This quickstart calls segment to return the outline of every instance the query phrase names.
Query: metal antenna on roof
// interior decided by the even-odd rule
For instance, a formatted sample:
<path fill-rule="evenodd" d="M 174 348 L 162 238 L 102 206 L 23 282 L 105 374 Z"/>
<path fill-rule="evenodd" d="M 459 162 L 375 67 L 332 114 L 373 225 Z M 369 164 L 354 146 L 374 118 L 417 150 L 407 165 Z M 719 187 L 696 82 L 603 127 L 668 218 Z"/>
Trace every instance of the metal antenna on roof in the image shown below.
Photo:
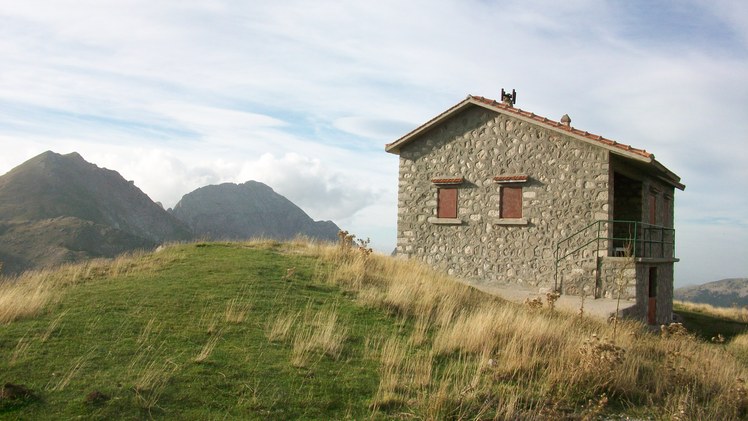
<path fill-rule="evenodd" d="M 512 90 L 512 94 L 508 93 L 502 88 L 501 93 L 501 101 L 505 104 L 511 107 L 512 106 L 517 103 L 516 102 L 516 92 L 513 88 Z"/>

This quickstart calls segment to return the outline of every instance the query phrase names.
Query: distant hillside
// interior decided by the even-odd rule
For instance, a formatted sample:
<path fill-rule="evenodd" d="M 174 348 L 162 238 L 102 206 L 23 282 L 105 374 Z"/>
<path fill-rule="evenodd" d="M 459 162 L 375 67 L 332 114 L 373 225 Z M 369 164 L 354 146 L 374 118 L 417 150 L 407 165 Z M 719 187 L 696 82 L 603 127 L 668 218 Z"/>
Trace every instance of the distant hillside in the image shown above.
<path fill-rule="evenodd" d="M 732 278 L 711 282 L 701 285 L 678 288 L 674 291 L 674 296 L 676 300 L 687 301 L 697 303 L 703 303 L 721 307 L 730 307 L 734 306 L 743 307 L 748 306 L 748 278 Z"/>
<path fill-rule="evenodd" d="M 265 184 L 253 180 L 242 184 L 227 183 L 203 187 L 185 195 L 170 212 L 176 217 L 187 224 L 198 237 L 214 240 L 239 240 L 257 237 L 263 237 L 281 240 L 289 239 L 301 234 L 315 239 L 335 241 L 339 228 L 332 221 L 314 221 L 300 208 Z"/>
<path fill-rule="evenodd" d="M 0 177 L 0 261 L 4 262 L 4 273 L 15 273 L 31 268 L 42 267 L 94 257 L 113 256 L 127 250 L 152 247 L 165 241 L 186 240 L 192 237 L 188 227 L 165 211 L 132 183 L 124 179 L 119 173 L 99 167 L 86 161 L 77 153 L 62 155 L 48 151 L 29 160 Z"/>

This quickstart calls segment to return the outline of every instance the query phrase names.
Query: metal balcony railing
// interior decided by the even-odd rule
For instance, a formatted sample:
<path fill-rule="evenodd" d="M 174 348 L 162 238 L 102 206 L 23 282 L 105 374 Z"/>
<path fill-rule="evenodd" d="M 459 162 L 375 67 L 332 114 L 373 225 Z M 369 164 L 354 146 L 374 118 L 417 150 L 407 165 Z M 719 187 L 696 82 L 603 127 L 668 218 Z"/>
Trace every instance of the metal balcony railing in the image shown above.
<path fill-rule="evenodd" d="M 602 256 L 601 251 L 605 251 L 605 256 L 651 258 L 673 258 L 675 254 L 675 229 L 636 221 L 614 220 L 598 220 L 556 243 L 555 256 L 555 271 L 554 278 L 555 288 L 558 289 L 558 267 L 561 260 L 584 251 L 591 253 L 595 256 Z"/>

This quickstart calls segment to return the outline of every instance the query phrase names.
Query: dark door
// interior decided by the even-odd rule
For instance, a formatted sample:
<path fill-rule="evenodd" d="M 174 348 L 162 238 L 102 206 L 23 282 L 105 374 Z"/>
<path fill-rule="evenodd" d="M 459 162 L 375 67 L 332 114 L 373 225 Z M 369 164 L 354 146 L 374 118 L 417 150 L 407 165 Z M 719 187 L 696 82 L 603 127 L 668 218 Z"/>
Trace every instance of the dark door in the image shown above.
<path fill-rule="evenodd" d="M 649 267 L 648 292 L 648 304 L 647 321 L 649 325 L 654 325 L 657 323 L 656 316 L 656 311 L 657 281 L 657 267 Z"/>

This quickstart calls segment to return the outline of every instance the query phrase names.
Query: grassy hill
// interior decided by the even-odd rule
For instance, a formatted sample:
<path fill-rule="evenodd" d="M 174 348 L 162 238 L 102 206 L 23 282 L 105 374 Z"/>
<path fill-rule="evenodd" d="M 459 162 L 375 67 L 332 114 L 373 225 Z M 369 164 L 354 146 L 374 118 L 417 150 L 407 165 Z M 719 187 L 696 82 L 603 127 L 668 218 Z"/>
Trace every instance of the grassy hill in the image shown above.
<path fill-rule="evenodd" d="M 246 243 L 202 243 L 170 246 L 156 252 L 65 267 L 53 272 L 38 272 L 0 285 L 0 403 L 0 419 L 296 419 L 594 419 L 601 414 L 671 419 L 730 420 L 748 415 L 747 370 L 748 337 L 738 335 L 732 343 L 715 345 L 682 334 L 656 335 L 630 321 L 613 326 L 588 318 L 508 303 L 453 281 L 418 264 L 369 253 L 363 248 L 258 241 Z"/>

